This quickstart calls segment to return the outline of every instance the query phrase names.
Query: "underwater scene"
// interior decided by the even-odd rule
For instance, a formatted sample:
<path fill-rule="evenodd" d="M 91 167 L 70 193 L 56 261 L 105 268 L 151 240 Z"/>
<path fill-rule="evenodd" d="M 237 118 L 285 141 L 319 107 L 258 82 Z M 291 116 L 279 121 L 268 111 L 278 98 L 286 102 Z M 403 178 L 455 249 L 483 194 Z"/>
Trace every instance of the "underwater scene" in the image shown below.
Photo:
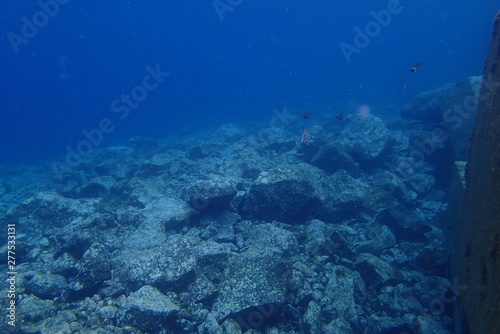
<path fill-rule="evenodd" d="M 1 333 L 50 334 L 104 333 L 295 334 L 403 334 L 500 333 L 499 289 L 500 279 L 500 215 L 494 230 L 462 227 L 479 212 L 500 206 L 488 203 L 481 197 L 496 198 L 487 186 L 498 189 L 498 142 L 500 79 L 497 63 L 500 58 L 498 2 L 407 0 L 316 2 L 220 0 L 171 2 L 38 0 L 8 3 L 0 15 L 2 74 L 0 81 L 0 277 Z M 484 180 L 479 190 L 469 190 L 477 181 Z M 471 202 L 478 211 L 465 208 Z"/>

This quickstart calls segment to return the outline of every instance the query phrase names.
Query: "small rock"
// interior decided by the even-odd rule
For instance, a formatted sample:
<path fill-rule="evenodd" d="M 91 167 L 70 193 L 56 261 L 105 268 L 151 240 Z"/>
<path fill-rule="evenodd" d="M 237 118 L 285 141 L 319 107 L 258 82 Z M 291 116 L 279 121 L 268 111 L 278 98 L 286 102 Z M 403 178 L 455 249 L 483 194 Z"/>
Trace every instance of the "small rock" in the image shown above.
<path fill-rule="evenodd" d="M 103 306 L 105 307 L 101 307 L 98 311 L 99 316 L 103 319 L 114 319 L 119 310 L 117 307 L 113 306 Z"/>
<path fill-rule="evenodd" d="M 396 269 L 386 262 L 382 260 L 371 254 L 366 253 L 362 253 L 358 258 L 355 267 L 367 285 L 377 288 L 385 284 L 393 285 L 397 284 L 397 282 L 402 280 L 402 276 L 400 272 Z"/>
<path fill-rule="evenodd" d="M 39 321 L 47 318 L 54 313 L 54 302 L 51 300 L 43 300 L 36 296 L 32 295 L 28 295 L 19 302 L 19 317 L 25 321 L 29 321 L 35 323 Z"/>
<path fill-rule="evenodd" d="M 97 286 L 102 284 L 102 282 L 111 278 L 111 254 L 104 245 L 96 243 L 89 247 L 89 249 L 83 254 L 81 262 L 81 270 L 78 279 L 83 285 L 85 288 Z"/>
<path fill-rule="evenodd" d="M 144 331 L 158 332 L 174 318 L 180 309 L 179 307 L 172 302 L 170 298 L 163 294 L 157 289 L 149 285 L 145 285 L 138 290 L 132 293 L 128 296 L 120 307 L 118 323 L 134 326 Z"/>
<path fill-rule="evenodd" d="M 303 333 L 308 334 L 312 334 L 319 333 L 321 326 L 321 308 L 318 304 L 311 300 L 308 305 L 306 312 L 304 314 L 302 322 L 302 329 Z"/>
<path fill-rule="evenodd" d="M 35 295 L 43 299 L 52 299 L 63 296 L 67 293 L 69 287 L 66 280 L 63 276 L 55 274 L 47 273 L 28 272 L 24 274 L 25 279 L 27 279 L 26 286 L 26 293 L 30 293 Z"/>

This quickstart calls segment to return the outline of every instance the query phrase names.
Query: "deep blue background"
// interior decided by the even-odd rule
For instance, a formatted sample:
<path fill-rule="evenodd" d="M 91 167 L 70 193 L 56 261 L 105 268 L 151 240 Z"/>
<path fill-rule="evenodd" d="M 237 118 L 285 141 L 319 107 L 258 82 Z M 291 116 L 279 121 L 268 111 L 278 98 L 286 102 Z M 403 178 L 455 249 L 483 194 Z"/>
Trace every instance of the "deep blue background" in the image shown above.
<path fill-rule="evenodd" d="M 83 139 L 82 130 L 96 127 L 102 118 L 111 117 L 117 129 L 104 138 L 104 146 L 138 135 L 160 137 L 188 129 L 201 129 L 229 122 L 270 118 L 272 108 L 287 105 L 290 110 L 310 109 L 319 114 L 348 107 L 351 103 L 390 104 L 399 106 L 417 93 L 479 74 L 486 56 L 492 19 L 498 8 L 496 0 L 468 1 L 463 0 L 419 1 L 402 0 L 403 12 L 392 17 L 391 21 L 348 65 L 339 48 L 341 42 L 353 43 L 355 25 L 362 28 L 373 19 L 368 12 L 387 8 L 388 1 L 368 1 L 338 0 L 334 5 L 329 2 L 252 1 L 245 0 L 220 20 L 210 0 L 162 1 L 84 1 L 72 0 L 60 8 L 59 13 L 15 54 L 7 37 L 10 32 L 20 34 L 23 15 L 30 19 L 41 8 L 36 1 L 21 1 L 3 6 L 0 16 L 1 53 L 0 102 L 0 164 L 35 160 L 65 154 L 65 145 L 74 146 Z M 147 65 L 154 68 L 157 64 L 171 75 L 121 122 L 110 110 L 111 102 L 141 83 Z M 410 73 L 409 68 L 418 61 L 423 64 L 415 74 Z M 408 89 L 403 93 L 400 85 L 408 81 Z"/>

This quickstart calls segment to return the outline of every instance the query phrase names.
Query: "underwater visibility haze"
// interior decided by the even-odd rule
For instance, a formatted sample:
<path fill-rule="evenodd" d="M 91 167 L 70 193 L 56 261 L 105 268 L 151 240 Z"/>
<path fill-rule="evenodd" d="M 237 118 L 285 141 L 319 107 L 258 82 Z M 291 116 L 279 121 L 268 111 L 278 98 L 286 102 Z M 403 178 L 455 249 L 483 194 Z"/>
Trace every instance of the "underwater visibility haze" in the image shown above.
<path fill-rule="evenodd" d="M 323 114 L 326 106 L 344 108 L 353 102 L 359 103 L 400 104 L 417 93 L 479 74 L 486 54 L 492 17 L 496 7 L 495 1 L 485 1 L 481 6 L 469 1 L 442 2 L 422 1 L 339 2 L 331 5 L 261 1 L 254 4 L 242 0 L 237 6 L 207 1 L 177 4 L 161 1 L 145 4 L 137 2 L 79 3 L 62 1 L 54 17 L 48 16 L 44 26 L 24 29 L 30 39 L 23 36 L 24 18 L 44 22 L 37 14 L 44 7 L 37 3 L 21 2 L 7 6 L 2 15 L 3 56 L 2 89 L 1 156 L 7 161 L 24 161 L 34 158 L 47 158 L 64 153 L 66 144 L 75 145 L 82 137 L 81 130 L 96 127 L 100 118 L 107 117 L 118 123 L 115 132 L 104 140 L 104 145 L 136 135 L 161 137 L 192 127 L 218 126 L 228 121 L 254 120 L 269 116 L 273 107 L 312 108 Z M 146 75 L 145 66 L 157 66 L 171 75 L 144 99 L 126 121 L 119 122 L 110 107 L 112 101 L 131 90 Z M 396 8 L 377 30 L 373 13 L 387 11 L 390 5 Z M 366 25 L 370 29 L 368 41 L 360 40 L 361 49 L 355 46 L 356 26 L 364 32 Z M 360 50 L 346 58 L 340 46 L 345 42 Z M 422 72 L 410 77 L 408 69 L 417 62 L 423 63 Z M 401 86 L 406 80 L 409 89 L 402 93 Z"/>
<path fill-rule="evenodd" d="M 457 302 L 461 291 L 467 289 L 458 279 L 459 257 L 454 239 L 459 233 L 466 169 L 478 105 L 497 96 L 496 62 L 484 67 L 488 54 L 494 54 L 496 1 L 403 0 L 322 2 L 221 0 L 171 2 L 38 0 L 5 4 L 0 15 L 1 52 L 0 105 L 0 246 L 3 254 L 1 287 L 2 316 L 0 332 L 11 333 L 357 333 L 369 334 L 408 333 L 476 333 L 474 317 Z"/>

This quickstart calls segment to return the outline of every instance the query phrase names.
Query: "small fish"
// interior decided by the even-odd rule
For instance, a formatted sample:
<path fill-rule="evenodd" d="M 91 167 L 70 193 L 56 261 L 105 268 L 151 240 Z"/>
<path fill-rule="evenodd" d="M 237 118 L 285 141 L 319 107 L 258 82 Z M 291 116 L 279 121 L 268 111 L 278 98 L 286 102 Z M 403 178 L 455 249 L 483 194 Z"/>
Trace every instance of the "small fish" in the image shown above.
<path fill-rule="evenodd" d="M 401 90 L 406 90 L 407 88 L 407 83 L 405 80 L 402 84 L 401 88 L 403 89 Z"/>
<path fill-rule="evenodd" d="M 302 113 L 301 116 L 305 119 L 309 119 L 313 117 L 313 113 L 309 111 L 306 111 Z"/>
<path fill-rule="evenodd" d="M 418 63 L 418 61 L 415 65 L 410 68 L 410 72 L 415 73 L 417 70 L 419 66 L 420 68 L 421 63 Z"/>
<path fill-rule="evenodd" d="M 343 120 L 345 116 L 345 114 L 343 113 L 341 113 L 335 116 L 335 118 L 339 120 Z"/>
<path fill-rule="evenodd" d="M 311 139 L 311 136 L 309 130 L 306 128 L 305 127 L 302 131 L 301 136 L 301 144 L 305 144 L 309 145 L 308 144 Z"/>

